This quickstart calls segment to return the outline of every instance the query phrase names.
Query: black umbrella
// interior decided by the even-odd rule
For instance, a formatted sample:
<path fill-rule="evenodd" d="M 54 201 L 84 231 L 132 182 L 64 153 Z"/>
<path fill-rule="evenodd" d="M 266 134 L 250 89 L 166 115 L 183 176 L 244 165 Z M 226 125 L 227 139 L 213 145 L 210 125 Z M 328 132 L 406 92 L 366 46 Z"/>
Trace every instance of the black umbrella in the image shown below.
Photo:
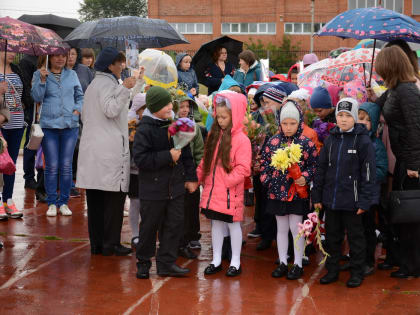
<path fill-rule="evenodd" d="M 212 61 L 212 55 L 216 47 L 223 46 L 227 51 L 228 56 L 226 61 L 230 63 L 235 67 L 238 65 L 239 61 L 238 55 L 242 52 L 243 48 L 243 42 L 234 39 L 227 36 L 223 36 L 202 45 L 192 59 L 192 63 L 198 79 L 200 83 L 204 84 L 205 80 L 204 72 L 208 66 Z"/>
<path fill-rule="evenodd" d="M 28 15 L 26 14 L 19 17 L 18 20 L 34 25 L 35 25 L 50 29 L 57 33 L 61 38 L 65 38 L 69 34 L 77 27 L 82 23 L 76 19 L 63 17 L 51 14 L 39 15 Z"/>
<path fill-rule="evenodd" d="M 159 48 L 171 45 L 189 43 L 183 36 L 164 20 L 156 19 L 143 18 L 131 16 L 122 16 L 124 17 L 104 18 L 98 20 L 85 22 L 79 26 L 70 34 L 65 39 L 71 46 L 80 47 L 93 47 L 98 44 L 101 47 L 114 47 L 120 50 L 125 50 L 125 40 L 131 40 L 137 42 L 140 48 Z"/>

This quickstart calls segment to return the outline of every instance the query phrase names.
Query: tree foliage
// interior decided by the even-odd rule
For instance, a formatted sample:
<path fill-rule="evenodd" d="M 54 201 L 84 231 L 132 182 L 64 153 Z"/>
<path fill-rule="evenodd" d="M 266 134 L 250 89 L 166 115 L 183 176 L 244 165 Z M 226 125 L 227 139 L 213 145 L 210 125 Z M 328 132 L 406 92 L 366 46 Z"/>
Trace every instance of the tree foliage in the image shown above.
<path fill-rule="evenodd" d="M 276 46 L 270 42 L 267 44 L 265 46 L 259 38 L 256 43 L 250 38 L 250 42 L 244 44 L 245 48 L 251 50 L 256 54 L 259 59 L 263 58 L 264 59 L 268 58 L 270 61 L 270 68 L 273 72 L 278 73 L 287 73 L 288 69 L 298 60 L 298 54 L 300 51 L 300 43 L 293 45 L 289 36 L 285 35 L 280 46 Z"/>
<path fill-rule="evenodd" d="M 82 21 L 87 21 L 94 20 L 100 18 L 106 18 L 122 16 L 132 16 L 147 17 L 147 0 L 84 0 L 80 3 L 81 7 L 79 11 Z"/>

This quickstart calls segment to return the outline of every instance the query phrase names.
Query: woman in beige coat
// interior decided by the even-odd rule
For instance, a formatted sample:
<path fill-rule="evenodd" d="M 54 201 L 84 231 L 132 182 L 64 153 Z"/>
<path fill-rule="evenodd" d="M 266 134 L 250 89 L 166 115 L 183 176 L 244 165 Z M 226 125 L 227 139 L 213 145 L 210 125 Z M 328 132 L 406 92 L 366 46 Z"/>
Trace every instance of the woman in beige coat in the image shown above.
<path fill-rule="evenodd" d="M 114 48 L 108 47 L 101 51 L 95 64 L 96 76 L 87 89 L 85 95 L 82 115 L 83 129 L 80 144 L 78 160 L 77 187 L 86 189 L 86 193 L 88 212 L 88 227 L 92 254 L 100 254 L 107 256 L 115 254 L 121 256 L 129 254 L 131 250 L 121 245 L 120 238 L 123 219 L 123 212 L 126 195 L 129 185 L 130 163 L 128 137 L 128 127 L 127 115 L 129 104 L 130 90 L 137 81 L 134 77 L 126 78 L 121 86 L 118 81 L 122 70 L 122 64 L 125 60 L 125 56 Z"/>

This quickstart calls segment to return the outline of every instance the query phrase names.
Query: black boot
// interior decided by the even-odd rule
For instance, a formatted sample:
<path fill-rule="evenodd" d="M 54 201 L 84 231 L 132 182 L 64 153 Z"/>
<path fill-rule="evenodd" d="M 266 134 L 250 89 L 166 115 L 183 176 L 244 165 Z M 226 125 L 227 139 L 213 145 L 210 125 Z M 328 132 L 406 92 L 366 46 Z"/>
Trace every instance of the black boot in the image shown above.
<path fill-rule="evenodd" d="M 125 247 L 120 244 L 110 247 L 103 247 L 102 251 L 102 255 L 105 256 L 111 256 L 115 254 L 117 256 L 125 256 L 131 253 L 132 252 L 131 248 L 129 248 Z"/>
<path fill-rule="evenodd" d="M 363 278 L 359 276 L 355 275 L 351 275 L 350 279 L 346 282 L 347 287 L 351 288 L 355 288 L 360 286 L 362 284 L 363 280 Z"/>
<path fill-rule="evenodd" d="M 136 277 L 139 279 L 148 279 L 149 277 L 149 271 L 151 266 L 151 262 L 149 261 L 147 262 L 138 262 L 137 265 L 137 272 Z"/>
<path fill-rule="evenodd" d="M 172 266 L 166 267 L 158 267 L 157 274 L 162 277 L 168 276 L 173 277 L 181 277 L 186 276 L 184 275 L 188 273 L 191 271 L 187 268 L 183 268 L 175 264 L 170 265 Z"/>
<path fill-rule="evenodd" d="M 320 279 L 320 284 L 329 284 L 338 281 L 338 273 L 328 272 L 325 276 Z"/>

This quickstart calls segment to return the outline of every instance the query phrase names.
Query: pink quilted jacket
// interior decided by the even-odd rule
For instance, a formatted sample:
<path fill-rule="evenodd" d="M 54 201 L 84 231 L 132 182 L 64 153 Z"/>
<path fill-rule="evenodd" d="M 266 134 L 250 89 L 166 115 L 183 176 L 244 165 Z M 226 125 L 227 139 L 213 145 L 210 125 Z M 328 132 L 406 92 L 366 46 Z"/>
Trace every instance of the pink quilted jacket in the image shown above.
<path fill-rule="evenodd" d="M 244 184 L 245 178 L 251 175 L 251 145 L 250 141 L 243 131 L 244 126 L 243 121 L 246 113 L 247 101 L 244 95 L 237 93 L 224 91 L 215 96 L 226 98 L 231 105 L 233 126 L 232 131 L 231 153 L 230 151 L 232 170 L 230 173 L 226 173 L 222 166 L 220 161 L 214 170 L 214 161 L 209 175 L 205 179 L 203 172 L 203 159 L 197 169 L 197 175 L 200 182 L 204 188 L 202 194 L 200 205 L 201 208 L 208 209 L 233 216 L 234 222 L 243 220 L 243 216 L 244 206 L 243 202 L 244 196 Z M 216 150 L 214 158 L 218 155 Z"/>

